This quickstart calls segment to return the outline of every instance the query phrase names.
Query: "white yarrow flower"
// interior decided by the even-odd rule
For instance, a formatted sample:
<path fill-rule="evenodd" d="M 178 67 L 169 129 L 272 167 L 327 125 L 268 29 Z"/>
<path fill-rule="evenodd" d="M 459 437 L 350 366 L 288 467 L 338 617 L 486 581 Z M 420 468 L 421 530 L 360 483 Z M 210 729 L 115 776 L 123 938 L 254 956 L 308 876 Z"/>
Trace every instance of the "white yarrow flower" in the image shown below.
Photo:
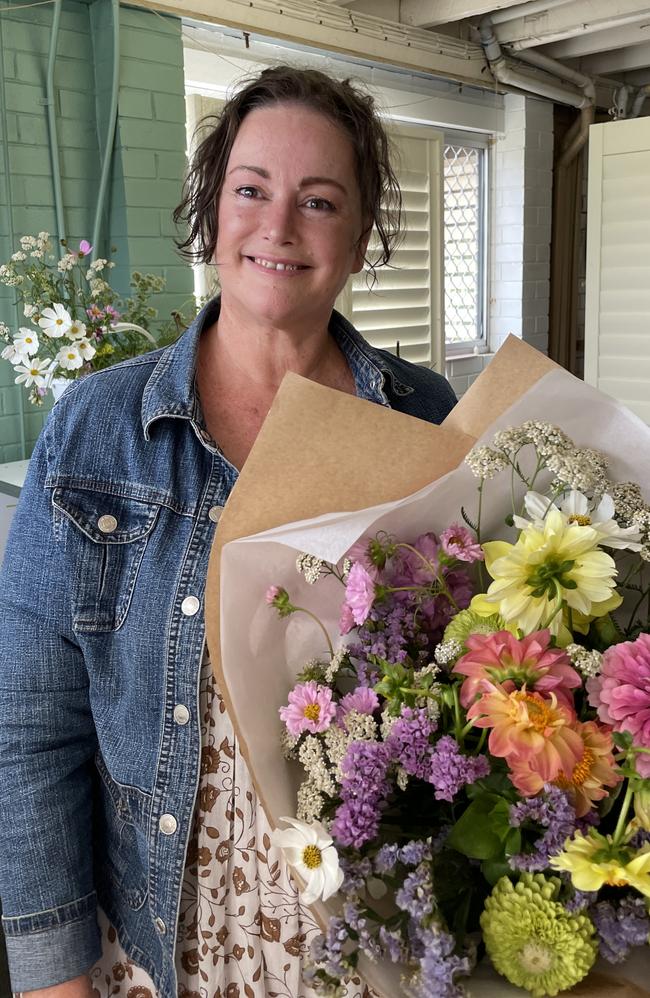
<path fill-rule="evenodd" d="M 15 380 L 15 384 L 23 384 L 27 387 L 35 386 L 42 387 L 46 384 L 46 378 L 49 371 L 50 362 L 46 359 L 41 360 L 37 358 L 24 359 L 25 363 L 18 365 L 14 368 L 17 373 Z"/>
<path fill-rule="evenodd" d="M 41 328 L 46 335 L 52 338 L 59 338 L 69 331 L 72 324 L 72 319 L 69 313 L 61 303 L 56 303 L 50 308 L 44 308 L 38 323 Z"/>
<path fill-rule="evenodd" d="M 67 370 L 75 370 L 81 367 L 83 363 L 83 357 L 76 343 L 72 343 L 60 349 L 56 356 L 56 360 L 61 367 Z"/>
<path fill-rule="evenodd" d="M 37 334 L 27 327 L 19 327 L 19 335 L 14 340 L 14 344 L 17 350 L 21 352 L 24 356 L 33 356 L 38 352 L 39 342 Z"/>
<path fill-rule="evenodd" d="M 326 900 L 339 890 L 343 881 L 343 872 L 340 867 L 338 855 L 331 837 L 320 822 L 307 823 L 294 818 L 282 817 L 280 821 L 293 826 L 286 829 L 275 829 L 271 835 L 272 844 L 281 849 L 287 861 L 304 883 L 306 888 L 301 892 L 301 898 L 307 905 L 319 899 Z"/>

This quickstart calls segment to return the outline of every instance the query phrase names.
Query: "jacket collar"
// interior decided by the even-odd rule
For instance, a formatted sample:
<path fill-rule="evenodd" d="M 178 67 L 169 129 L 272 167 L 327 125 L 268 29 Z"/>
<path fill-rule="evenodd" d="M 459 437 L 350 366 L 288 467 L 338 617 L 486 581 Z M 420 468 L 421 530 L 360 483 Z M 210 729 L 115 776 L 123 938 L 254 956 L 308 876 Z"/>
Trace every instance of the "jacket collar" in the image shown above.
<path fill-rule="evenodd" d="M 181 418 L 196 420 L 200 415 L 195 383 L 195 376 L 199 342 L 202 332 L 218 320 L 221 299 L 217 297 L 206 304 L 181 337 L 168 347 L 159 352 L 159 358 L 144 390 L 141 415 L 145 438 L 149 439 L 151 425 L 160 418 Z M 415 389 L 397 378 L 391 367 L 389 354 L 372 348 L 348 321 L 337 312 L 333 311 L 329 329 L 346 358 L 355 379 L 358 397 L 385 405 L 390 405 L 383 389 L 387 375 L 390 380 L 392 390 L 398 394 L 409 394 Z"/>

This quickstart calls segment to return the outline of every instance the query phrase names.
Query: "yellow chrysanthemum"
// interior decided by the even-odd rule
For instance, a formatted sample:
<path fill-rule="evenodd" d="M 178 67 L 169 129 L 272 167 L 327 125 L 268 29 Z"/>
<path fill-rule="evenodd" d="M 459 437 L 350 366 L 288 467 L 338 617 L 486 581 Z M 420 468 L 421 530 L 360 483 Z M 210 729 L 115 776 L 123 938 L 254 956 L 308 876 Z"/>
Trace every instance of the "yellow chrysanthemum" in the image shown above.
<path fill-rule="evenodd" d="M 569 871 L 574 886 L 581 891 L 597 891 L 604 885 L 615 887 L 631 887 L 650 899 L 650 843 L 646 844 L 636 851 L 625 845 L 614 847 L 611 836 L 604 836 L 591 829 L 586 837 L 577 831 L 572 839 L 568 840 L 563 851 L 549 861 L 553 869 Z"/>
<path fill-rule="evenodd" d="M 481 606 L 488 605 L 507 621 L 515 621 L 522 632 L 528 634 L 543 627 L 549 627 L 553 634 L 558 635 L 565 631 L 562 608 L 566 606 L 577 614 L 592 617 L 601 616 L 620 604 L 620 598 L 615 592 L 616 566 L 611 556 L 598 548 L 599 536 L 595 529 L 566 522 L 559 512 L 551 509 L 542 524 L 535 524 L 523 530 L 515 544 L 498 541 L 483 544 L 486 567 L 493 580 L 486 594 L 476 598 L 476 605 L 472 602 L 472 608 L 481 613 Z"/>

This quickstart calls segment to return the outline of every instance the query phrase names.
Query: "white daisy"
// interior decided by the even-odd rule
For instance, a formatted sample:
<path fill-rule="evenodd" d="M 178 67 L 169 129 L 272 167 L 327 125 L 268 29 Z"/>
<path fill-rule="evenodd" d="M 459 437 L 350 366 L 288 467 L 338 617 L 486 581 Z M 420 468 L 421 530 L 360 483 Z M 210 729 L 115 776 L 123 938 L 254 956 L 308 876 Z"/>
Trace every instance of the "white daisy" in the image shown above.
<path fill-rule="evenodd" d="M 75 345 L 79 351 L 84 360 L 91 360 L 94 356 L 96 352 L 96 349 L 87 338 L 76 340 Z"/>
<path fill-rule="evenodd" d="M 39 343 L 37 333 L 26 327 L 19 327 L 19 336 L 15 338 L 14 343 L 15 347 L 24 355 L 34 356 L 38 351 Z"/>
<path fill-rule="evenodd" d="M 46 335 L 52 338 L 59 338 L 69 331 L 72 324 L 72 320 L 70 315 L 63 305 L 59 303 L 55 303 L 52 307 L 43 309 L 42 315 L 39 319 L 38 324 Z"/>
<path fill-rule="evenodd" d="M 86 326 L 81 320 L 73 319 L 67 333 L 68 337 L 73 340 L 79 340 L 85 338 L 86 334 Z"/>
<path fill-rule="evenodd" d="M 343 872 L 340 867 L 338 855 L 332 840 L 321 823 L 316 821 L 309 823 L 293 818 L 283 817 L 280 821 L 290 824 L 291 828 L 273 830 L 271 837 L 272 843 L 281 849 L 288 863 L 305 884 L 305 889 L 301 891 L 301 898 L 307 905 L 318 899 L 326 900 L 338 891 L 343 881 Z"/>
<path fill-rule="evenodd" d="M 25 360 L 25 354 L 16 348 L 15 344 L 13 341 L 3 349 L 0 355 L 2 358 L 11 362 L 14 366 L 19 363 Z"/>
<path fill-rule="evenodd" d="M 83 363 L 83 357 L 76 343 L 72 343 L 61 348 L 57 354 L 56 359 L 59 365 L 66 370 L 74 370 L 80 368 Z"/>
<path fill-rule="evenodd" d="M 547 497 L 535 492 L 528 492 L 524 501 L 526 510 L 531 520 L 517 516 L 513 518 L 515 526 L 523 530 L 533 524 L 541 527 L 550 509 L 558 511 L 566 523 L 590 527 L 598 533 L 600 546 L 637 551 L 641 550 L 640 531 L 635 527 L 621 528 L 614 518 L 615 506 L 612 497 L 605 494 L 595 509 L 590 509 L 590 500 L 582 493 L 572 489 L 558 505 L 554 503 Z"/>
<path fill-rule="evenodd" d="M 32 358 L 30 359 L 23 358 L 26 362 L 15 367 L 18 376 L 14 379 L 16 384 L 23 384 L 27 387 L 35 386 L 42 387 L 45 385 L 50 363 L 47 359 Z"/>

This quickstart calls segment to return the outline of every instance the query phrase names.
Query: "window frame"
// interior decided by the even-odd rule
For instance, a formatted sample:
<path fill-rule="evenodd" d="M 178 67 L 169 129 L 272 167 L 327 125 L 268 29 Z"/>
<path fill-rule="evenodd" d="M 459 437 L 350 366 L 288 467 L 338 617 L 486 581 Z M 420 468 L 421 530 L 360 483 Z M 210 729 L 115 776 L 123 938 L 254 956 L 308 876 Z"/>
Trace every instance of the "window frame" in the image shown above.
<path fill-rule="evenodd" d="M 491 222 L 490 180 L 492 171 L 491 154 L 491 146 L 490 135 L 452 129 L 443 129 L 443 245 L 442 249 L 443 259 L 443 331 L 446 327 L 445 314 L 444 229 L 444 148 L 448 145 L 458 145 L 481 150 L 482 154 L 479 158 L 479 272 L 478 280 L 479 298 L 477 313 L 477 337 L 457 342 L 449 342 L 444 338 L 445 355 L 447 360 L 462 356 L 488 353 L 488 307 L 490 262 L 489 257 L 489 234 Z"/>

